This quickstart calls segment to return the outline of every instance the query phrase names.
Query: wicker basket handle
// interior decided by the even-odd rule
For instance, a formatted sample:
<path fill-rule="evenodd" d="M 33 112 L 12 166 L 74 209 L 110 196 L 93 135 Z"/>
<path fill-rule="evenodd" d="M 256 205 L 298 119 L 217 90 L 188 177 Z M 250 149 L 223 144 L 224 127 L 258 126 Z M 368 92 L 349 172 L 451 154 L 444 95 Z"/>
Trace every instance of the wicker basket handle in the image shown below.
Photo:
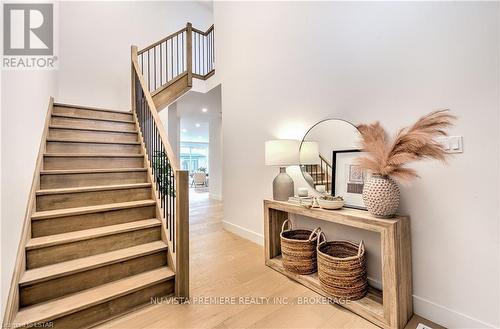
<path fill-rule="evenodd" d="M 315 229 L 314 229 L 310 235 L 308 241 L 312 241 L 314 238 L 314 237 L 319 235 L 321 231 L 321 228 L 319 227 Z"/>
<path fill-rule="evenodd" d="M 318 234 L 317 245 L 318 248 L 319 246 L 319 245 L 327 240 L 325 235 L 324 232 L 320 231 Z"/>
<path fill-rule="evenodd" d="M 291 230 L 293 228 L 293 224 L 290 219 L 286 219 L 283 223 L 282 225 L 281 232 L 282 234 L 285 230 L 285 225 L 289 226 L 288 227 L 288 230 Z"/>
<path fill-rule="evenodd" d="M 358 257 L 361 256 L 361 255 L 364 250 L 365 249 L 363 240 L 361 240 L 359 244 L 358 251 Z"/>

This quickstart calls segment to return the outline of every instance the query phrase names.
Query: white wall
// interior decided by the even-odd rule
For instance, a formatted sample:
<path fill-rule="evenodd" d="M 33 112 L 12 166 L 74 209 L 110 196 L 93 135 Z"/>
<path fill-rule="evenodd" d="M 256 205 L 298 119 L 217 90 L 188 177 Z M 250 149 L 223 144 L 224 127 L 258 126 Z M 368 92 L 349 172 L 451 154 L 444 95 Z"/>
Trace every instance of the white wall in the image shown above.
<path fill-rule="evenodd" d="M 31 185 L 50 95 L 54 97 L 56 89 L 56 76 L 55 71 L 2 71 L 1 110 L 2 115 L 1 126 L 1 241 L 1 310 L 3 315 L 11 280 L 27 204 L 28 196 Z"/>
<path fill-rule="evenodd" d="M 180 119 L 178 115 L 177 106 L 176 102 L 168 107 L 168 109 L 159 112 L 159 116 L 164 126 L 166 132 L 173 152 L 178 160 L 180 155 L 179 153 L 180 149 Z"/>
<path fill-rule="evenodd" d="M 217 112 L 210 118 L 209 125 L 209 165 L 210 171 L 209 194 L 210 198 L 218 200 L 222 200 L 223 197 L 222 188 L 223 173 L 222 168 L 223 155 L 222 132 L 222 122 L 221 103 L 221 87 L 219 86 L 211 92 L 214 96 L 214 108 Z"/>
<path fill-rule="evenodd" d="M 212 24 L 212 12 L 210 7 L 202 3 L 193 1 L 173 1 L 151 2 L 142 1 L 118 2 L 74 2 L 60 3 L 60 42 L 59 101 L 125 110 L 130 110 L 130 46 L 135 43 L 140 49 L 184 27 L 188 21 L 192 22 L 194 27 L 204 30 Z"/>
<path fill-rule="evenodd" d="M 379 121 L 392 133 L 435 108 L 450 107 L 460 120 L 451 133 L 464 136 L 464 152 L 451 160 L 448 167 L 435 162 L 423 162 L 415 165 L 422 177 L 412 185 L 402 189 L 401 211 L 411 215 L 415 312 L 444 325 L 454 327 L 474 327 L 499 326 L 499 270 L 498 266 L 499 220 L 499 77 L 499 3 L 435 2 L 371 2 L 313 2 L 215 2 L 214 9 L 216 32 L 217 80 L 223 84 L 224 210 L 226 223 L 241 234 L 259 241 L 263 233 L 262 200 L 271 196 L 271 183 L 277 170 L 264 166 L 264 140 L 276 138 L 300 138 L 309 126 L 323 118 L 334 116 L 344 118 L 355 123 Z"/>

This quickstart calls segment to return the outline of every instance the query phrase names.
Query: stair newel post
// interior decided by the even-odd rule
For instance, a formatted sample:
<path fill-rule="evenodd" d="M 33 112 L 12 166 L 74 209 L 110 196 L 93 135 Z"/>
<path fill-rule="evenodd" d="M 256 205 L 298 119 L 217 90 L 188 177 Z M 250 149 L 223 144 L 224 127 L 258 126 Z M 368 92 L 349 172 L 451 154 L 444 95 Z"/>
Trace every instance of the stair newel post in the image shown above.
<path fill-rule="evenodd" d="M 136 88 L 135 84 L 136 82 L 136 75 L 134 65 L 134 61 L 137 61 L 138 55 L 138 50 L 137 46 L 133 45 L 131 47 L 131 109 L 134 114 L 136 111 L 136 94 L 135 96 Z"/>
<path fill-rule="evenodd" d="M 192 62 L 193 58 L 192 29 L 192 25 L 191 23 L 187 23 L 186 30 L 186 52 L 187 68 L 188 86 L 192 86 L 193 71 L 192 68 L 193 63 Z"/>
<path fill-rule="evenodd" d="M 189 299 L 189 173 L 185 170 L 175 170 L 175 177 L 176 210 L 175 217 L 175 244 L 176 270 L 175 291 L 176 297 L 183 299 Z"/>

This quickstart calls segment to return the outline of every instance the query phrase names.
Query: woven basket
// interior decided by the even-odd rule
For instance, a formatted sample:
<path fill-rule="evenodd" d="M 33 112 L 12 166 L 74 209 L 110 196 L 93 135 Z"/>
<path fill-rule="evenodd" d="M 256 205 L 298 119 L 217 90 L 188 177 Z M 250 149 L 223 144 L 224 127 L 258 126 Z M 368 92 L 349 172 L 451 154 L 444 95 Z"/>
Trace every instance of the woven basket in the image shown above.
<path fill-rule="evenodd" d="M 367 280 L 366 264 L 364 244 L 362 240 L 358 245 L 349 241 L 336 241 L 326 242 L 318 243 L 317 251 L 318 263 L 318 273 L 321 286 L 323 290 L 335 297 L 350 300 L 356 300 L 362 298 L 366 295 L 368 287 Z"/>
<path fill-rule="evenodd" d="M 287 219 L 283 223 L 280 236 L 283 265 L 286 271 L 298 274 L 309 274 L 317 272 L 317 263 L 316 250 L 318 235 L 321 231 L 318 227 L 314 230 L 302 229 L 293 229 L 293 225 L 291 221 Z M 288 225 L 288 231 L 284 227 Z"/>

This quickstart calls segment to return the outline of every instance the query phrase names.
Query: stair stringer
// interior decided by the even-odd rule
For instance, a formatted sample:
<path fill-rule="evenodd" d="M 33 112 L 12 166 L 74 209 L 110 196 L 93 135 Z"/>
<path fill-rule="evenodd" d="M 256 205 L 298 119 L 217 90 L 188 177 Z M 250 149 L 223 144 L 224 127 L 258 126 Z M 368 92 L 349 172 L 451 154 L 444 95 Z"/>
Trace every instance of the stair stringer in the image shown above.
<path fill-rule="evenodd" d="M 40 171 L 43 170 L 43 159 L 47 144 L 46 141 L 54 105 L 54 98 L 50 97 L 45 119 L 44 127 L 41 138 L 31 186 L 29 194 L 18 247 L 11 282 L 7 299 L 5 311 L 2 324 L 2 328 L 8 328 L 13 321 L 19 309 L 20 294 L 19 289 L 19 283 L 25 271 L 26 258 L 25 247 L 31 236 L 31 218 L 36 209 L 36 192 L 40 186 Z"/>
<path fill-rule="evenodd" d="M 151 94 L 155 107 L 160 110 L 166 108 L 189 91 L 192 87 L 192 77 L 186 72 L 177 77 L 173 80 L 156 91 Z"/>

